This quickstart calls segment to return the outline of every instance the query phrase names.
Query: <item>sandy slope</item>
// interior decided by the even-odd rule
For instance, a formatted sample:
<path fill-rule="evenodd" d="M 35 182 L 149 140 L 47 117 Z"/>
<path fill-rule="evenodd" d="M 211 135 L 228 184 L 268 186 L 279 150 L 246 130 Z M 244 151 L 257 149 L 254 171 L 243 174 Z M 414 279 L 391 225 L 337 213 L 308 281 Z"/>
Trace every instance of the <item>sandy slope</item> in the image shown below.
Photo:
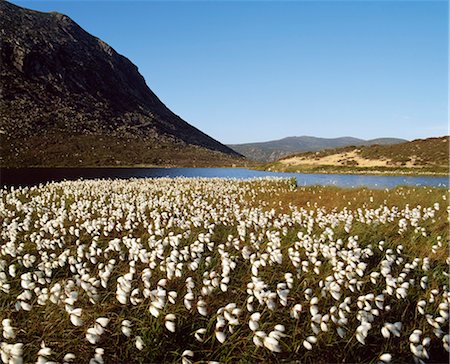
<path fill-rule="evenodd" d="M 322 157 L 302 156 L 296 156 L 280 160 L 280 163 L 287 166 L 306 165 L 317 165 L 340 166 L 345 166 L 351 163 L 360 167 L 383 167 L 396 166 L 390 159 L 368 159 L 364 158 L 359 155 L 359 149 L 355 149 L 349 152 L 339 153 Z M 422 167 L 414 164 L 410 161 L 409 161 L 403 166 L 409 168 Z"/>

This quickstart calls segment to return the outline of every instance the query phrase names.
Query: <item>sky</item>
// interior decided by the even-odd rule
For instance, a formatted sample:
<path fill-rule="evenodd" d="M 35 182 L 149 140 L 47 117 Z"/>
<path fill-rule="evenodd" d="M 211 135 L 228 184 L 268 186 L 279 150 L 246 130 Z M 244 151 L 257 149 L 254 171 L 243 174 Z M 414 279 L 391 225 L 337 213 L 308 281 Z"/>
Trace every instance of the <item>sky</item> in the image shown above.
<path fill-rule="evenodd" d="M 273 140 L 289 136 L 308 135 L 322 137 L 352 136 L 367 139 L 390 136 L 411 139 L 448 134 L 448 1 L 365 1 L 210 1 L 50 0 L 12 0 L 14 4 L 41 11 L 56 11 L 68 15 L 88 32 L 102 39 L 137 65 L 148 85 L 171 110 L 190 123 L 223 143 L 240 143 Z"/>

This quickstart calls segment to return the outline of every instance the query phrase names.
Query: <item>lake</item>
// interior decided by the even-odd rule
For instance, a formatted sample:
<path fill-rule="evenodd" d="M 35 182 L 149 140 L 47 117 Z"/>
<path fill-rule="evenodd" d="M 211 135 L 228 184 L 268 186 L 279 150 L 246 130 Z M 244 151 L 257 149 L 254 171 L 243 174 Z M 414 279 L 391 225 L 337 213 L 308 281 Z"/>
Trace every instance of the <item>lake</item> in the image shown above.
<path fill-rule="evenodd" d="M 51 181 L 74 180 L 80 178 L 86 179 L 103 178 L 145 178 L 168 177 L 209 177 L 245 179 L 270 176 L 277 177 L 295 177 L 298 186 L 313 185 L 330 185 L 342 187 L 359 187 L 363 186 L 373 188 L 393 188 L 400 185 L 418 186 L 449 187 L 449 179 L 445 177 L 411 176 L 382 176 L 338 174 L 313 174 L 270 172 L 239 168 L 22 168 L 12 169 L 0 168 L 0 185 L 5 186 L 28 186 Z"/>

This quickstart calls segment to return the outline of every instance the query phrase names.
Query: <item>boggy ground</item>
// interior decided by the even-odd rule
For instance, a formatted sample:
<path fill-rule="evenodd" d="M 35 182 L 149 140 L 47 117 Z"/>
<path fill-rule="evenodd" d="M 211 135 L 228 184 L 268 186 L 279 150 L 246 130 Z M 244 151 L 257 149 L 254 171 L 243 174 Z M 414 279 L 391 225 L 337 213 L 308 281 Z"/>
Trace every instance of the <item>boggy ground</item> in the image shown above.
<path fill-rule="evenodd" d="M 392 190 L 344 189 L 329 187 L 295 187 L 293 180 L 263 179 L 249 181 L 177 178 L 62 182 L 29 188 L 2 190 L 0 200 L 1 238 L 0 253 L 0 317 L 3 329 L 0 348 L 2 360 L 8 362 L 128 362 L 271 362 L 298 361 L 304 363 L 343 362 L 365 363 L 386 362 L 444 362 L 448 360 L 449 339 L 448 326 L 448 192 L 442 189 L 401 187 Z"/>

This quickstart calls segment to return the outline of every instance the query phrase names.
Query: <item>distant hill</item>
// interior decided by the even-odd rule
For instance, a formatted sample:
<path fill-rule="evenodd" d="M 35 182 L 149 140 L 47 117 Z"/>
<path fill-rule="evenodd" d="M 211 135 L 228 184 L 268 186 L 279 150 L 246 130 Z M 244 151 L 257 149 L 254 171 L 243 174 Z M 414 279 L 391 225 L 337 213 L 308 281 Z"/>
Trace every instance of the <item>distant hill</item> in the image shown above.
<path fill-rule="evenodd" d="M 353 146 L 379 144 L 381 145 L 401 143 L 406 141 L 405 139 L 393 138 L 381 138 L 366 140 L 350 137 L 328 138 L 322 138 L 307 136 L 299 136 L 297 137 L 288 137 L 278 140 L 264 142 L 239 144 L 228 144 L 229 147 L 250 159 L 261 162 L 268 162 L 277 160 L 284 156 L 298 152 L 315 151 L 326 149 L 335 148 L 353 145 Z"/>
<path fill-rule="evenodd" d="M 205 166 L 241 163 L 243 159 L 239 154 L 189 124 L 166 107 L 149 88 L 135 65 L 101 40 L 89 34 L 68 17 L 58 13 L 44 13 L 22 8 L 6 1 L 0 0 L 0 166 L 34 166 L 177 165 Z"/>
<path fill-rule="evenodd" d="M 449 168 L 449 136 L 419 139 L 408 142 L 392 145 L 350 146 L 314 152 L 306 152 L 287 156 L 275 162 L 268 164 L 265 168 L 269 170 L 307 172 L 335 172 L 339 173 L 352 172 L 373 172 L 400 173 L 448 174 Z"/>

